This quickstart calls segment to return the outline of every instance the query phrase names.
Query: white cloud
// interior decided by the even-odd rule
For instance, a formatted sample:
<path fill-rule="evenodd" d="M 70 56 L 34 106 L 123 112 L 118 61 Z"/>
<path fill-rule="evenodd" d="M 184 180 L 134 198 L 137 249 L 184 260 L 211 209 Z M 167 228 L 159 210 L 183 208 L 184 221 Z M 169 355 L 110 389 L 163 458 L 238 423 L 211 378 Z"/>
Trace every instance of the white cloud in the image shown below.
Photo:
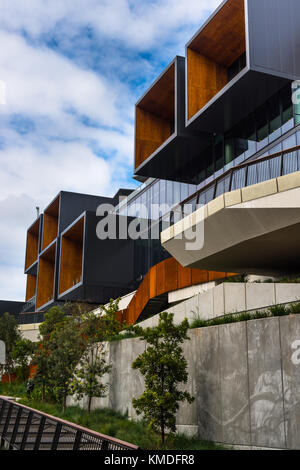
<path fill-rule="evenodd" d="M 61 27 L 61 22 L 65 22 L 64 29 L 88 25 L 100 34 L 110 38 L 126 41 L 127 45 L 136 49 L 141 49 L 151 47 L 160 40 L 165 40 L 172 30 L 190 24 L 194 25 L 202 20 L 204 15 L 213 10 L 220 4 L 222 0 L 187 0 L 183 1 L 175 0 L 163 0 L 151 1 L 137 0 L 133 1 L 127 0 L 63 0 L 43 0 L 3 0 L 0 9 L 0 16 L 4 25 L 14 30 L 19 30 L 23 28 L 33 37 L 37 37 L 43 33 L 51 31 L 56 27 Z"/>
<path fill-rule="evenodd" d="M 6 113 L 24 113 L 35 116 L 45 116 L 59 119 L 59 113 L 64 113 L 68 110 L 73 109 L 80 114 L 95 120 L 100 124 L 109 126 L 122 124 L 117 112 L 117 90 L 112 88 L 110 84 L 102 77 L 90 71 L 81 69 L 69 60 L 46 48 L 39 49 L 28 45 L 24 39 L 14 34 L 0 32 L 0 43 L 6 45 L 0 49 L 0 64 L 1 78 L 6 84 Z"/>
<path fill-rule="evenodd" d="M 145 55 L 137 55 L 142 51 L 156 52 L 156 56 L 165 60 L 166 56 L 182 53 L 184 45 L 183 41 L 192 29 L 196 30 L 209 10 L 213 10 L 222 0 L 152 0 L 0 0 L 0 81 L 5 82 L 7 104 L 0 107 L 0 298 L 22 300 L 25 293 L 25 277 L 23 273 L 26 230 L 35 217 L 35 208 L 38 204 L 43 209 L 61 189 L 112 196 L 119 186 L 134 186 L 125 182 L 133 163 L 133 128 L 134 96 L 137 90 L 132 90 L 129 80 L 137 79 L 139 88 L 154 72 L 154 66 Z M 84 44 L 80 50 L 81 36 L 86 27 L 91 28 L 95 37 L 93 44 L 105 52 L 103 61 L 97 64 L 97 71 L 87 67 L 92 53 Z M 77 63 L 48 47 L 46 40 L 56 36 L 81 58 Z M 18 127 L 26 126 L 29 121 L 32 131 L 22 133 L 18 132 Z M 130 59 L 122 56 L 121 50 L 130 50 Z M 126 81 L 127 70 L 130 78 Z"/>

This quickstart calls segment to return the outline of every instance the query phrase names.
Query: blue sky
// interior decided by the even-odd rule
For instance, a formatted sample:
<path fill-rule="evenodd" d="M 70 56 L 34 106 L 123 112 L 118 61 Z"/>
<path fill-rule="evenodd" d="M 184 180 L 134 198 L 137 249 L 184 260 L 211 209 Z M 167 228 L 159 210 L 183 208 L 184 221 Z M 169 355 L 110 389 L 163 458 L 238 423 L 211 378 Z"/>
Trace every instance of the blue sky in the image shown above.
<path fill-rule="evenodd" d="M 37 205 L 43 210 L 61 189 L 110 196 L 120 187 L 136 187 L 137 183 L 132 179 L 133 155 L 134 104 L 151 83 L 176 55 L 184 55 L 185 44 L 208 16 L 222 1 L 215 0 L 0 0 L 0 80 L 6 84 L 6 105 L 0 105 L 0 299 L 23 300 L 25 293 L 24 259 L 26 230 L 35 218 Z"/>

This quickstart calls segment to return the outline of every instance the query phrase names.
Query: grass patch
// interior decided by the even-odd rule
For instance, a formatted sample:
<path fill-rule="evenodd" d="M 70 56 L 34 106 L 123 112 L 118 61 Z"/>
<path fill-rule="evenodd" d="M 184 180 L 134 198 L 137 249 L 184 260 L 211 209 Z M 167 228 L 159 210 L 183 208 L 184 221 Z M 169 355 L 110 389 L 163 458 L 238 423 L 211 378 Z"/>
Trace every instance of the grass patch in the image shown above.
<path fill-rule="evenodd" d="M 0 382 L 0 395 L 7 396 L 17 397 L 21 397 L 26 396 L 26 388 L 25 383 L 15 382 L 10 383 L 12 384 L 6 383 L 4 383 L 4 384 Z"/>
<path fill-rule="evenodd" d="M 132 421 L 122 414 L 109 409 L 101 409 L 95 410 L 88 414 L 87 411 L 75 406 L 68 407 L 64 413 L 58 405 L 33 401 L 25 398 L 20 402 L 26 405 L 39 410 L 96 431 L 134 444 L 146 450 L 164 449 L 171 450 L 224 450 L 224 447 L 211 443 L 205 442 L 195 438 L 190 438 L 180 435 L 168 438 L 165 446 L 161 448 L 159 437 L 156 433 L 149 431 L 146 425 L 142 422 L 138 422 Z"/>
<path fill-rule="evenodd" d="M 159 436 L 155 433 L 149 430 L 144 422 L 138 422 L 130 420 L 124 415 L 109 409 L 101 409 L 95 410 L 90 413 L 76 406 L 68 407 L 64 413 L 59 405 L 27 398 L 25 385 L 15 382 L 11 384 L 0 384 L 0 394 L 7 396 L 20 397 L 20 403 L 41 411 L 101 433 L 136 445 L 145 450 L 157 450 L 161 449 L 170 450 L 223 450 L 228 448 L 195 438 L 189 438 L 183 435 L 179 434 L 173 437 L 169 437 L 162 448 Z"/>
<path fill-rule="evenodd" d="M 120 333 L 116 335 L 109 338 L 109 342 L 118 341 L 120 341 L 124 339 L 129 339 L 133 338 L 138 337 L 138 335 L 132 332 L 128 331 L 129 332 L 121 333 Z"/>
<path fill-rule="evenodd" d="M 211 326 L 215 326 L 225 324 L 234 323 L 253 320 L 276 317 L 289 315 L 294 314 L 300 314 L 300 303 L 298 302 L 288 306 L 278 305 L 273 306 L 268 309 L 264 311 L 258 311 L 252 314 L 245 312 L 237 314 L 229 314 L 222 317 L 215 318 L 210 320 L 202 320 L 199 315 L 192 321 L 190 325 L 190 329 L 201 328 Z"/>

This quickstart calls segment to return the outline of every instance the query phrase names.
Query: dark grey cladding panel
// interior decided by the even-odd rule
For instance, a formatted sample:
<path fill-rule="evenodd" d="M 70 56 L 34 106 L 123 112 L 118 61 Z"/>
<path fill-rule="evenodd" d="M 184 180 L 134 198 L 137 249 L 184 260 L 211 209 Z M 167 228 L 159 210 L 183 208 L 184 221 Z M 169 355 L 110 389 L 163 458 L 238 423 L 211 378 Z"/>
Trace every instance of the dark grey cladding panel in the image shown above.
<path fill-rule="evenodd" d="M 174 137 L 174 139 L 166 145 L 161 147 L 158 152 L 154 154 L 142 164 L 139 167 L 136 172 L 137 175 L 147 175 L 150 177 L 172 181 L 178 181 L 192 184 L 195 177 L 196 171 L 193 166 L 189 166 L 195 158 L 199 156 L 200 152 L 206 148 L 210 142 L 210 135 L 201 135 L 201 137 L 191 136 L 189 138 L 180 136 Z"/>
<path fill-rule="evenodd" d="M 218 93 L 214 98 L 199 114 L 195 119 L 191 121 L 188 127 L 199 132 L 214 132 L 222 134 L 228 131 L 264 103 L 286 85 L 290 82 L 287 79 L 269 75 L 268 74 L 245 69 L 245 71 L 239 79 L 237 79 L 233 85 L 230 84 Z"/>
<path fill-rule="evenodd" d="M 248 0 L 248 20 L 249 46 L 250 68 L 260 70 L 273 75 L 281 75 L 292 80 L 300 78 L 300 64 L 299 60 L 300 46 L 300 30 L 299 26 L 300 18 L 300 0 Z"/>
<path fill-rule="evenodd" d="M 15 316 L 19 314 L 22 310 L 25 304 L 25 302 L 11 301 L 0 300 L 0 316 L 7 312 L 8 313 Z"/>
<path fill-rule="evenodd" d="M 103 203 L 108 203 L 113 204 L 114 200 L 112 198 L 76 193 L 62 191 L 61 194 L 60 215 L 59 220 L 59 234 L 64 230 L 81 215 L 84 211 L 91 211 L 96 212 L 98 206 Z"/>
<path fill-rule="evenodd" d="M 92 213 L 87 213 L 85 242 L 84 251 L 84 284 L 89 285 L 110 286 L 112 287 L 125 288 L 130 285 L 134 279 L 134 240 L 128 239 L 123 240 L 117 239 L 112 239 L 100 240 L 97 236 L 96 230 L 101 218 Z M 116 216 L 117 226 L 117 234 L 118 232 L 118 226 L 119 216 Z M 129 223 L 130 219 L 126 222 Z"/>

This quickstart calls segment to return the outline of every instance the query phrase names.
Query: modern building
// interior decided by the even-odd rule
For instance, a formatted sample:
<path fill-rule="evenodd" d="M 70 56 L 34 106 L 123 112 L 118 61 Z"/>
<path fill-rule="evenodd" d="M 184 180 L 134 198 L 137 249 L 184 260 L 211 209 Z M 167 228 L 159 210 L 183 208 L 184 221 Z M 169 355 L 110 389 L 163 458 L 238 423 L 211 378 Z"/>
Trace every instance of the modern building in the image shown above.
<path fill-rule="evenodd" d="M 137 102 L 135 112 L 135 139 L 134 178 L 142 183 L 136 190 L 121 190 L 112 198 L 61 192 L 28 229 L 25 268 L 27 282 L 25 311 L 41 312 L 58 302 L 80 301 L 98 305 L 136 291 L 123 313 L 130 323 L 168 306 L 167 294 L 178 289 L 185 289 L 220 280 L 237 273 L 268 275 L 297 271 L 298 235 L 298 172 L 300 168 L 300 105 L 291 101 L 296 81 L 300 76 L 300 36 L 297 19 L 300 15 L 299 1 L 273 2 L 271 9 L 269 0 L 225 0 L 186 45 L 186 57 L 176 57 Z M 95 211 L 101 202 L 113 204 L 112 213 L 118 222 L 126 216 L 128 224 L 137 217 L 141 223 L 141 236 L 136 239 L 99 240 L 95 233 L 99 219 Z M 186 250 L 185 228 L 194 229 L 203 224 L 204 243 L 202 248 L 192 251 Z"/>

